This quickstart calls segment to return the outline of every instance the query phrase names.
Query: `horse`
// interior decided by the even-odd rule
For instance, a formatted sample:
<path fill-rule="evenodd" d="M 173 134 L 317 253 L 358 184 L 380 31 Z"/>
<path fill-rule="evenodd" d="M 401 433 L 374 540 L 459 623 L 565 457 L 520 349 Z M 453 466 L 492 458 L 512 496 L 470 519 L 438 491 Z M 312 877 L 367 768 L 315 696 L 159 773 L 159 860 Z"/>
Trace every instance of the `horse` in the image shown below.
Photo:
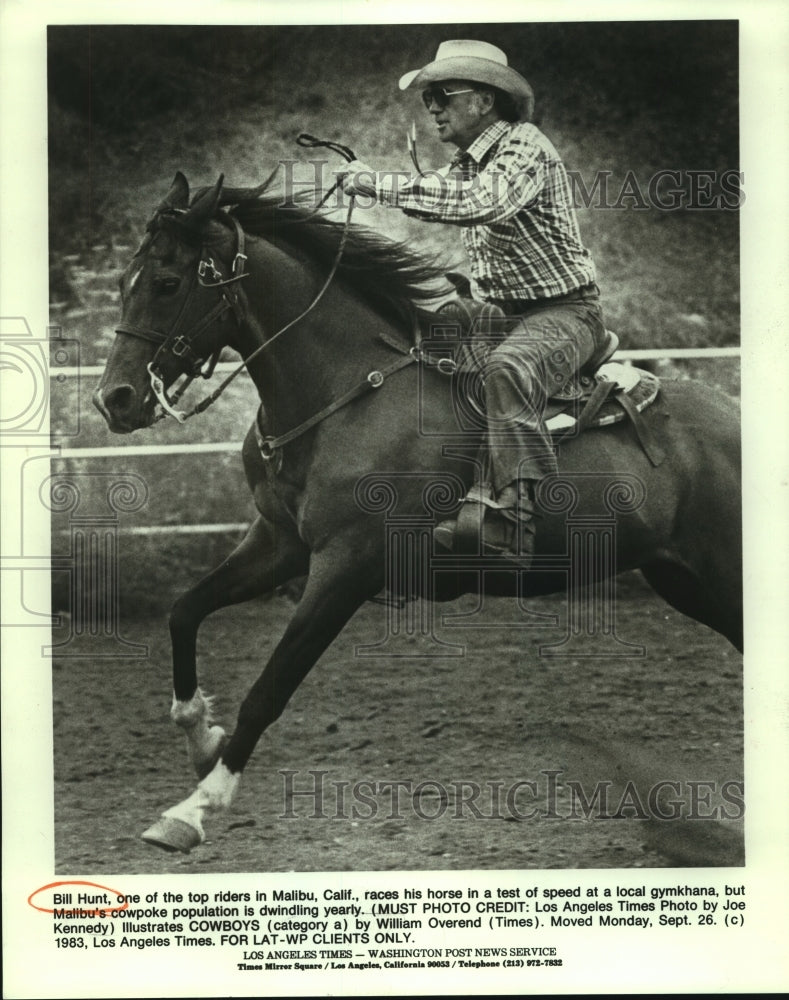
<path fill-rule="evenodd" d="M 258 513 L 242 541 L 219 566 L 175 601 L 169 617 L 173 668 L 172 720 L 185 732 L 189 757 L 198 779 L 194 792 L 161 815 L 142 839 L 167 850 L 189 851 L 205 840 L 204 822 L 230 806 L 244 768 L 263 733 L 279 718 L 298 685 L 360 607 L 403 580 L 400 597 L 444 602 L 469 592 L 526 597 L 566 590 L 566 524 L 569 507 L 579 517 L 599 515 L 600 474 L 634 502 L 616 504 L 616 554 L 591 574 L 600 579 L 639 569 L 654 591 L 683 614 L 714 629 L 742 650 L 742 591 L 739 410 L 735 400 L 696 381 L 661 381 L 658 399 L 639 416 L 649 434 L 662 445 L 664 461 L 652 462 L 628 420 L 570 437 L 557 448 L 561 480 L 542 494 L 534 563 L 528 570 L 489 564 L 480 572 L 473 557 L 432 575 L 422 563 L 438 557 L 424 545 L 415 549 L 415 570 L 391 576 L 386 514 L 393 509 L 424 521 L 425 497 L 433 488 L 434 508 L 444 517 L 458 509 L 475 476 L 476 438 L 462 448 L 445 446 L 457 437 L 458 421 L 447 371 L 418 348 L 418 330 L 436 318 L 430 301 L 443 274 L 436 261 L 355 223 L 341 221 L 258 188 L 226 188 L 222 179 L 190 196 L 188 180 L 179 172 L 148 224 L 143 241 L 121 277 L 121 322 L 93 401 L 115 434 L 149 427 L 165 411 L 178 416 L 176 382 L 211 373 L 220 351 L 228 347 L 239 355 L 259 393 L 261 408 L 241 447 L 245 473 Z M 301 579 L 303 589 L 283 636 L 241 705 L 230 736 L 211 717 L 209 700 L 197 683 L 196 638 L 200 623 L 218 609 L 268 594 Z M 215 393 L 192 411 L 199 412 L 219 396 Z"/>

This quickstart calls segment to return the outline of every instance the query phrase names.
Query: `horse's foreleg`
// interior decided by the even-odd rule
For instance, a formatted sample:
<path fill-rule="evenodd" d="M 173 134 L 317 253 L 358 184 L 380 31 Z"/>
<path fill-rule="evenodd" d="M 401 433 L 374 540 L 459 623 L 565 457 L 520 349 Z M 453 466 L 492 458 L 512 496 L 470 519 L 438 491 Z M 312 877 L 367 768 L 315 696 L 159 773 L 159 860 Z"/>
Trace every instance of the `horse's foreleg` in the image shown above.
<path fill-rule="evenodd" d="M 172 640 L 174 697 L 170 717 L 185 732 L 190 760 L 199 777 L 205 777 L 216 763 L 225 741 L 224 729 L 212 724 L 210 703 L 198 686 L 196 666 L 196 640 L 199 626 L 206 617 L 219 608 L 243 602 L 268 592 L 295 576 L 307 571 L 308 555 L 297 538 L 291 539 L 282 531 L 277 530 L 277 545 L 273 543 L 272 530 L 261 517 L 253 523 L 242 542 L 223 564 L 208 575 L 176 602 L 170 615 L 170 631 Z"/>
<path fill-rule="evenodd" d="M 189 797 L 163 813 L 159 819 L 142 834 L 142 839 L 148 843 L 168 851 L 180 851 L 187 853 L 205 839 L 203 821 L 207 813 L 229 809 L 241 774 L 233 774 L 219 761 Z"/>
<path fill-rule="evenodd" d="M 180 701 L 174 696 L 170 713 L 172 721 L 184 732 L 189 760 L 196 774 L 201 778 L 209 773 L 218 759 L 227 739 L 225 731 L 221 726 L 213 724 L 211 700 L 198 687 L 189 701 Z"/>
<path fill-rule="evenodd" d="M 363 602 L 384 585 L 381 566 L 366 572 L 349 564 L 346 552 L 313 557 L 308 581 L 301 601 L 284 635 L 262 673 L 242 703 L 235 731 L 222 751 L 220 759 L 191 796 L 164 813 L 160 820 L 143 835 L 144 839 L 170 850 L 189 850 L 204 840 L 203 822 L 207 814 L 225 809 L 229 806 L 235 793 L 242 771 L 263 731 L 278 718 L 293 693 L 320 656 Z"/>

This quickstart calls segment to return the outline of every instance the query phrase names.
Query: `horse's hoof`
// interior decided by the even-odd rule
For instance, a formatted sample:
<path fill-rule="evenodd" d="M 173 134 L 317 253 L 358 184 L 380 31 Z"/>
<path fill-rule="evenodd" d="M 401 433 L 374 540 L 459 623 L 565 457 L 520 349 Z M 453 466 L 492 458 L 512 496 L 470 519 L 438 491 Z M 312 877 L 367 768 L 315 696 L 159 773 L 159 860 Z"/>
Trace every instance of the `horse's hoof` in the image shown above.
<path fill-rule="evenodd" d="M 141 835 L 141 839 L 147 843 L 170 852 L 180 851 L 184 853 L 188 853 L 201 843 L 202 839 L 198 830 L 186 822 L 172 817 L 163 816 Z"/>

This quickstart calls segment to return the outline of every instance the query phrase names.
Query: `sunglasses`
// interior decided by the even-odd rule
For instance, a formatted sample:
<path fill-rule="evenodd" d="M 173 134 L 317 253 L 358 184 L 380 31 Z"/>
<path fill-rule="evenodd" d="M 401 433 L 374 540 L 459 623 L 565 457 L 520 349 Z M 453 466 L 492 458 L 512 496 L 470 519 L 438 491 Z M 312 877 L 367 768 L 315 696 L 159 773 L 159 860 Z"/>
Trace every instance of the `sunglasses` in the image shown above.
<path fill-rule="evenodd" d="M 428 111 L 434 101 L 441 110 L 447 107 L 450 97 L 461 94 L 470 93 L 474 92 L 474 88 L 452 91 L 448 91 L 443 87 L 434 85 L 424 90 L 422 94 L 423 101 Z"/>

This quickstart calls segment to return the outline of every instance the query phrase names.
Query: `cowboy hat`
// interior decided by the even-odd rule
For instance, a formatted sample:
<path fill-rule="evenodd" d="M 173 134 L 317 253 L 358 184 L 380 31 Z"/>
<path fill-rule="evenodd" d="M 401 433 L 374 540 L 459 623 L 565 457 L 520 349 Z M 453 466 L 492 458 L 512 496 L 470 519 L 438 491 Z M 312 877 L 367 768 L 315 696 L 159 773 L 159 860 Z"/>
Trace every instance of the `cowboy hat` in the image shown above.
<path fill-rule="evenodd" d="M 517 102 L 522 120 L 530 120 L 533 111 L 534 95 L 530 85 L 523 77 L 509 66 L 506 54 L 499 48 L 489 43 L 475 40 L 448 40 L 439 45 L 434 61 L 420 69 L 409 72 L 400 78 L 398 87 L 402 90 L 427 86 L 433 83 L 449 80 L 467 80 L 473 82 L 487 84 L 508 93 Z"/>

